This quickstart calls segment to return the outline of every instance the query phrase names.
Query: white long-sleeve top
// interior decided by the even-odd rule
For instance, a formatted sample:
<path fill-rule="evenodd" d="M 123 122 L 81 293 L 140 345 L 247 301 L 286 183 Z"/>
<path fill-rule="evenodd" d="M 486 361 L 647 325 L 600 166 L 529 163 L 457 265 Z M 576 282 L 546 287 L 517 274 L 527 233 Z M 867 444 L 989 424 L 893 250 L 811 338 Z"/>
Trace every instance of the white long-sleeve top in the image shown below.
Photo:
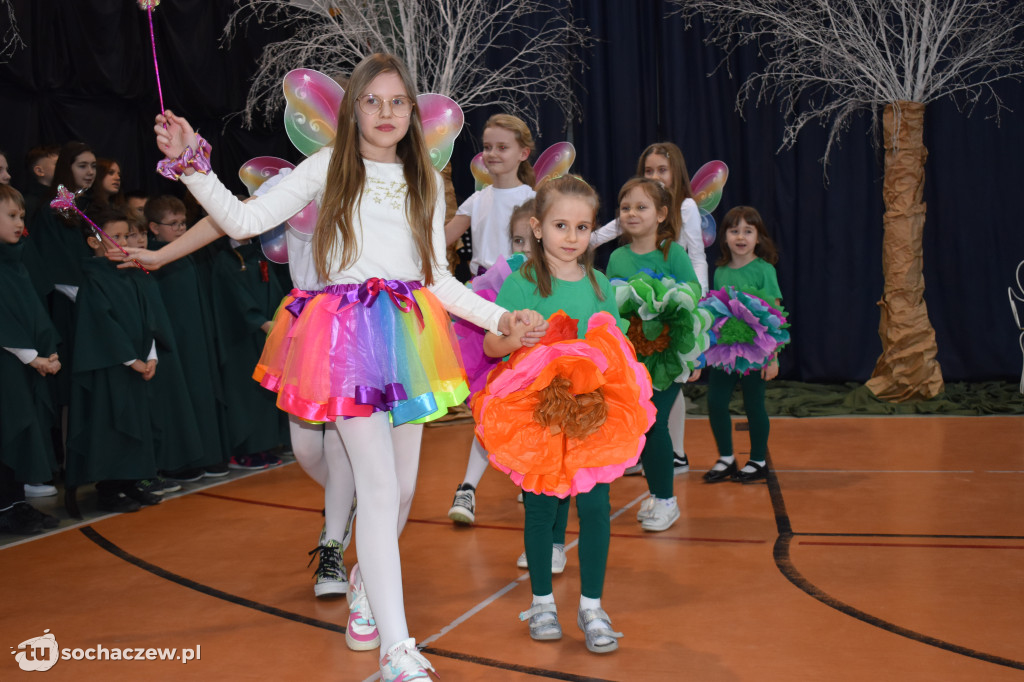
<path fill-rule="evenodd" d="M 358 255 L 353 264 L 343 270 L 340 266 L 340 249 L 331 259 L 327 284 L 359 284 L 373 277 L 409 281 L 423 281 L 422 267 L 405 213 L 407 191 L 402 164 L 382 163 L 364 159 L 366 177 L 361 200 L 353 216 Z M 247 239 L 274 228 L 297 213 L 312 200 L 321 204 L 332 148 L 326 147 L 299 164 L 289 175 L 264 195 L 246 204 L 235 198 L 213 173 L 182 176 L 181 180 L 224 232 L 236 239 Z M 476 295 L 452 276 L 447 267 L 444 227 L 445 203 L 441 176 L 435 173 L 438 188 L 432 224 L 433 269 L 434 281 L 428 288 L 441 302 L 449 312 L 495 333 L 504 309 Z M 310 250 L 301 252 L 304 258 L 312 258 Z M 296 264 L 308 272 L 309 263 Z"/>
<path fill-rule="evenodd" d="M 677 241 L 687 253 L 690 259 L 704 295 L 708 293 L 708 268 L 701 230 L 701 219 L 699 209 L 695 201 L 690 197 L 683 201 L 681 209 L 682 227 Z M 592 233 L 590 247 L 595 248 L 619 236 L 622 230 L 616 218 Z"/>

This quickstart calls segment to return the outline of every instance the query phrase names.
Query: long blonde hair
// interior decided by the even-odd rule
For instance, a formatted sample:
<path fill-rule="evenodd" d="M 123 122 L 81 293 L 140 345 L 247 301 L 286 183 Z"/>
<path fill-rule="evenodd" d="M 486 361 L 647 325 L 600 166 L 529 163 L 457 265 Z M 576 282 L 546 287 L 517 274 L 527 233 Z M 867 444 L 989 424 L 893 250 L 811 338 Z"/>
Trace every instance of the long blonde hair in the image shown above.
<path fill-rule="evenodd" d="M 325 281 L 329 276 L 329 262 L 340 248 L 340 268 L 350 267 L 358 258 L 356 237 L 353 224 L 355 211 L 360 201 L 366 177 L 365 167 L 359 149 L 359 132 L 355 114 L 357 98 L 362 95 L 372 80 L 382 73 L 395 72 L 402 80 L 407 95 L 415 100 L 417 93 L 415 85 L 402 61 L 393 55 L 378 53 L 366 57 L 354 68 L 348 83 L 348 90 L 340 105 L 334 151 L 329 162 L 323 197 L 313 237 L 313 254 L 318 276 Z M 422 266 L 424 284 L 433 283 L 432 221 L 437 194 L 436 172 L 430 163 L 418 108 L 413 106 L 408 132 L 397 144 L 397 155 L 402 163 L 407 189 L 405 212 Z"/>
<path fill-rule="evenodd" d="M 490 117 L 485 124 L 484 129 L 495 127 L 507 130 L 514 134 L 517 142 L 520 146 L 529 149 L 531 154 L 535 151 L 536 146 L 532 134 L 524 121 L 516 116 L 507 114 L 495 114 Z M 517 176 L 520 182 L 533 188 L 536 181 L 535 173 L 528 156 L 526 160 L 521 161 L 517 169 Z"/>

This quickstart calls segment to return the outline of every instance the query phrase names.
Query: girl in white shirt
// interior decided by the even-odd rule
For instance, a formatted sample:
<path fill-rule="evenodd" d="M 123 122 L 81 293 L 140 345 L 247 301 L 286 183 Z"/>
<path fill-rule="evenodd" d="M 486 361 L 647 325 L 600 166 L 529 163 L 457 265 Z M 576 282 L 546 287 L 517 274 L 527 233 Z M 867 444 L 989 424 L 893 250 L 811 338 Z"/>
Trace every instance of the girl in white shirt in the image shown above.
<path fill-rule="evenodd" d="M 332 423 L 349 454 L 359 501 L 359 531 L 356 541 L 360 562 L 351 572 L 349 630 L 361 650 L 381 646 L 380 672 L 385 681 L 426 678 L 432 667 L 416 648 L 405 619 L 398 535 L 407 518 L 415 484 L 423 422 L 435 418 L 466 397 L 465 377 L 456 357 L 446 310 L 497 333 L 543 335 L 543 321 L 536 313 L 522 311 L 512 314 L 465 289 L 445 268 L 444 195 L 439 174 L 431 167 L 415 102 L 416 90 L 404 64 L 394 56 L 379 54 L 365 58 L 353 71 L 339 113 L 335 144 L 312 155 L 263 197 L 245 204 L 237 200 L 200 159 L 202 145 L 186 120 L 168 112 L 156 118 L 157 143 L 170 165 L 222 230 L 236 239 L 249 238 L 278 226 L 315 199 L 320 209 L 311 252 L 323 290 L 303 292 L 279 312 L 258 369 L 262 384 L 278 392 L 278 406 L 301 418 Z M 190 238 L 191 230 L 170 245 L 182 251 L 217 234 L 212 226 Z"/>
<path fill-rule="evenodd" d="M 473 257 L 469 268 L 475 276 L 511 255 L 507 231 L 513 209 L 534 197 L 535 173 L 528 159 L 535 148 L 534 140 L 525 122 L 517 117 L 506 114 L 495 114 L 488 119 L 483 132 L 483 161 L 494 183 L 470 196 L 458 209 L 456 214 L 444 228 L 448 246 L 454 243 L 470 228 Z"/>

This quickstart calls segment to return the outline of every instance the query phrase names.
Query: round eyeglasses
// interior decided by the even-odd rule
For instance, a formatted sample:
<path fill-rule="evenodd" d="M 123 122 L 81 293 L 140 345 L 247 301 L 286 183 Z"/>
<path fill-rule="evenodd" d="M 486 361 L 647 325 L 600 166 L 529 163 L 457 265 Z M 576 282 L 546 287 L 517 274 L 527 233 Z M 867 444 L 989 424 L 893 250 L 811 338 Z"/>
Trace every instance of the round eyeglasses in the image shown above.
<path fill-rule="evenodd" d="M 367 115 L 374 115 L 381 111 L 386 101 L 389 105 L 391 112 L 394 116 L 403 118 L 409 116 L 415 104 L 409 96 L 396 96 L 386 100 L 382 97 L 372 94 L 365 94 L 357 99 L 360 108 L 363 113 Z"/>

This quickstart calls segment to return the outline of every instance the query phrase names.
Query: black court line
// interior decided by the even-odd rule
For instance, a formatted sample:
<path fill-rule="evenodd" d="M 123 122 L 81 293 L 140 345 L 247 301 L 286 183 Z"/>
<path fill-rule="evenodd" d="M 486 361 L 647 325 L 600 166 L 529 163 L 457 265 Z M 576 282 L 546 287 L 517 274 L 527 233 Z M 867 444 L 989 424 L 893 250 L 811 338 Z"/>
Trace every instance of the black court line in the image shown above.
<path fill-rule="evenodd" d="M 291 621 L 343 634 L 347 630 L 343 626 L 287 611 L 228 593 L 179 575 L 148 562 L 127 552 L 103 536 L 89 525 L 80 529 L 81 533 L 100 547 L 117 557 L 156 576 L 200 593 L 238 605 Z"/>
<path fill-rule="evenodd" d="M 156 576 L 208 596 L 298 623 L 341 634 L 345 634 L 346 628 L 340 625 L 305 616 L 234 595 L 179 575 L 155 565 L 131 554 L 103 536 L 90 525 L 79 529 L 82 534 L 101 548 L 122 560 Z M 575 682 L 616 682 L 608 679 L 590 677 L 510 663 L 428 647 L 422 651 L 438 656 L 463 661 L 494 668 L 518 672 L 538 677 Z"/>
<path fill-rule="evenodd" d="M 767 458 L 768 465 L 767 482 L 771 501 L 776 520 L 778 534 L 773 551 L 776 566 L 789 581 L 804 592 L 822 603 L 847 615 L 879 628 L 915 641 L 968 657 L 1019 670 L 1024 670 L 1024 662 L 989 654 L 941 640 L 894 624 L 860 610 L 830 595 L 805 578 L 794 565 L 790 557 L 790 546 L 795 534 L 792 529 L 779 482 L 774 469 L 769 451 Z M 835 533 L 828 536 L 841 537 L 846 534 Z M 862 537 L 862 534 L 848 534 L 853 537 Z"/>

